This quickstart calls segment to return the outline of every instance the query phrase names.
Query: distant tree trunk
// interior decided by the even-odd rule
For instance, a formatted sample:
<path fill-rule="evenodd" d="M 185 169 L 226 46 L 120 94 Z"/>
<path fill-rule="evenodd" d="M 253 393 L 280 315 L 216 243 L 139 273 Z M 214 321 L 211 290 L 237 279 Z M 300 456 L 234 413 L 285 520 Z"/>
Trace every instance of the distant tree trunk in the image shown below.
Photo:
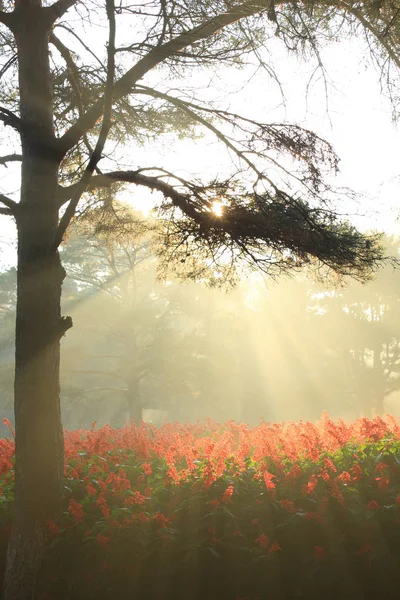
<path fill-rule="evenodd" d="M 127 405 L 129 421 L 133 421 L 139 424 L 142 420 L 143 416 L 140 392 L 140 378 L 138 364 L 138 345 L 136 332 L 134 326 L 134 309 L 136 305 L 136 301 L 134 279 L 134 271 L 131 270 L 130 275 L 133 282 L 133 292 L 131 294 L 127 285 L 125 289 L 125 302 L 131 304 L 131 311 L 129 317 L 129 321 L 127 325 L 125 341 L 126 352 L 125 375 L 127 382 Z"/>
<path fill-rule="evenodd" d="M 142 405 L 141 401 L 139 383 L 139 377 L 133 377 L 128 379 L 127 405 L 128 403 L 128 416 L 130 421 L 133 421 L 138 424 L 142 421 L 143 417 Z"/>
<path fill-rule="evenodd" d="M 384 413 L 384 394 L 383 390 L 378 390 L 375 400 L 375 411 L 376 415 L 382 416 Z"/>
<path fill-rule="evenodd" d="M 44 552 L 49 519 L 58 519 L 62 512 L 63 452 L 63 440 L 59 396 L 60 339 L 71 324 L 70 319 L 61 319 L 60 308 L 61 288 L 65 273 L 53 241 L 58 221 L 57 190 L 57 177 L 60 158 L 55 151 L 52 110 L 52 90 L 48 54 L 49 27 L 44 26 L 40 5 L 25 2 L 19 4 L 19 18 L 14 31 L 18 48 L 19 66 L 22 154 L 23 152 L 21 197 L 17 216 L 18 246 L 15 391 L 16 465 L 15 480 L 15 499 L 13 525 L 8 550 L 2 600 L 32 600 L 36 598 L 36 582 Z"/>
<path fill-rule="evenodd" d="M 384 411 L 384 381 L 383 366 L 381 360 L 382 344 L 377 344 L 373 351 L 373 375 L 374 397 L 374 411 L 376 415 L 382 415 Z"/>

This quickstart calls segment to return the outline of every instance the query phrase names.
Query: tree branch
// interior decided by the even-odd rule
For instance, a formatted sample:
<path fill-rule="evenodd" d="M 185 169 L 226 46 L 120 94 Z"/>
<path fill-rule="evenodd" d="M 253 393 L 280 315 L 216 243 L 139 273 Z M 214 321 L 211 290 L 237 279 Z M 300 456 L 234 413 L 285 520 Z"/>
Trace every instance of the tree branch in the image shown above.
<path fill-rule="evenodd" d="M 80 393 L 85 394 L 95 392 L 97 393 L 103 391 L 107 391 L 120 392 L 126 394 L 127 394 L 128 390 L 124 388 L 104 387 L 96 387 L 98 388 L 93 388 L 86 390 L 84 390 Z"/>
<path fill-rule="evenodd" d="M 106 187 L 116 182 L 134 183 L 160 192 L 170 199 L 176 207 L 180 208 L 184 214 L 195 219 L 199 219 L 198 211 L 195 209 L 192 210 L 187 196 L 179 192 L 172 186 L 158 178 L 144 175 L 139 171 L 131 171 L 117 171 L 92 177 L 88 190 L 92 190 L 101 187 Z M 79 185 L 79 183 L 64 189 L 60 190 L 60 202 L 64 203 L 68 201 L 67 196 L 71 197 Z"/>
<path fill-rule="evenodd" d="M 229 11 L 216 16 L 205 23 L 185 32 L 168 42 L 153 49 L 130 69 L 114 84 L 113 95 L 114 101 L 119 100 L 130 93 L 137 81 L 156 66 L 177 53 L 196 42 L 211 36 L 221 29 L 236 22 L 241 19 L 267 9 L 266 3 L 261 0 L 250 0 L 238 6 L 232 7 Z M 65 153 L 75 146 L 83 135 L 92 128 L 102 113 L 104 99 L 99 99 L 61 138 L 60 143 Z"/>
<path fill-rule="evenodd" d="M 18 131 L 20 131 L 21 125 L 21 121 L 19 117 L 14 113 L 8 109 L 0 106 L 0 121 L 3 121 L 4 124 L 12 127 Z"/>
<path fill-rule="evenodd" d="M 390 57 L 400 70 L 400 59 L 395 53 L 393 49 L 387 41 L 385 35 L 380 32 L 378 27 L 374 26 L 362 13 L 356 6 L 353 6 L 354 3 L 342 2 L 343 7 L 344 7 L 359 20 L 366 30 L 370 31 L 382 45 L 385 49 Z"/>
<path fill-rule="evenodd" d="M 13 214 L 9 209 L 0 207 L 0 215 L 13 216 Z"/>
<path fill-rule="evenodd" d="M 142 87 L 134 91 L 136 93 L 148 95 L 154 98 L 164 99 L 171 104 L 187 113 L 191 118 L 199 123 L 209 130 L 229 149 L 241 160 L 246 163 L 249 168 L 255 173 L 259 179 L 264 178 L 274 187 L 275 187 L 272 181 L 260 172 L 256 166 L 246 155 L 246 153 L 241 150 L 226 136 L 216 127 L 213 124 L 202 117 L 192 109 L 190 104 L 184 101 L 164 93 L 146 87 Z M 218 115 L 218 111 L 214 111 L 213 114 Z M 202 107 L 195 107 L 199 110 L 202 110 Z"/>
<path fill-rule="evenodd" d="M 63 23 L 59 23 L 55 27 L 64 29 L 66 31 L 78 41 L 89 54 L 91 54 L 98 64 L 106 71 L 106 67 L 100 59 L 83 40 L 79 37 L 75 31 Z"/>
<path fill-rule="evenodd" d="M 68 78 L 74 91 L 77 96 L 79 104 L 81 105 L 81 96 L 79 86 L 79 76 L 78 69 L 73 59 L 70 51 L 56 35 L 52 32 L 49 39 L 50 43 L 52 43 L 61 55 L 64 60 L 66 64 L 69 75 Z"/>
<path fill-rule="evenodd" d="M 106 91 L 104 99 L 103 112 L 103 120 L 101 130 L 97 142 L 86 169 L 81 179 L 76 188 L 74 195 L 71 199 L 63 215 L 60 220 L 53 244 L 56 249 L 59 246 L 66 230 L 75 213 L 77 206 L 82 195 L 85 191 L 101 157 L 111 125 L 111 116 L 112 110 L 115 69 L 115 46 L 116 26 L 115 19 L 114 0 L 106 0 L 107 17 L 109 21 L 109 37 L 107 53 L 108 58 L 107 65 L 107 70 Z"/>
<path fill-rule="evenodd" d="M 123 376 L 118 373 L 114 372 L 99 370 L 85 370 L 73 369 L 69 369 L 70 372 L 85 375 L 90 374 L 102 375 L 113 378 L 117 379 L 121 379 L 122 381 L 126 381 L 126 377 Z"/>
<path fill-rule="evenodd" d="M 75 94 L 79 116 L 82 116 L 84 110 L 82 100 L 82 96 L 79 83 L 79 71 L 77 66 L 74 61 L 69 49 L 53 32 L 50 37 L 50 41 L 60 53 L 66 64 L 68 73 L 67 77 Z M 90 143 L 86 134 L 82 137 L 90 156 L 93 152 L 93 149 L 90 144 Z M 96 172 L 99 172 L 99 168 L 95 167 Z"/>
<path fill-rule="evenodd" d="M 51 23 L 53 23 L 58 19 L 62 17 L 71 7 L 78 3 L 79 0 L 59 0 L 50 6 L 45 9 L 48 13 Z"/>
<path fill-rule="evenodd" d="M 267 193 L 261 194 L 229 190 L 224 183 L 215 183 L 205 187 L 186 185 L 186 192 L 182 193 L 158 177 L 145 175 L 140 171 L 117 171 L 93 177 L 89 188 L 104 187 L 115 181 L 134 183 L 162 193 L 171 202 L 170 206 L 160 206 L 166 215 L 173 207 L 180 208 L 182 216 L 171 216 L 170 225 L 175 231 L 167 234 L 174 245 L 181 246 L 183 240 L 189 241 L 196 248 L 207 248 L 209 255 L 217 263 L 226 250 L 236 257 L 240 257 L 265 271 L 297 269 L 312 262 L 326 267 L 341 276 L 348 275 L 363 280 L 368 277 L 376 265 L 384 259 L 379 236 L 362 234 L 348 223 L 326 209 L 312 207 L 305 201 L 277 189 L 273 195 Z M 223 213 L 220 218 L 212 211 L 212 202 L 217 199 L 223 202 Z"/>
<path fill-rule="evenodd" d="M 11 154 L 0 157 L 0 165 L 7 166 L 7 163 L 10 162 L 18 162 L 22 161 L 22 156 L 23 155 L 14 153 L 15 154 Z"/>
<path fill-rule="evenodd" d="M 2 67 L 0 71 L 0 80 L 8 70 L 18 59 L 18 55 L 16 52 Z"/>
<path fill-rule="evenodd" d="M 0 202 L 6 206 L 8 210 L 8 212 L 4 212 L 5 209 L 0 209 L 3 211 L 2 214 L 8 214 L 15 215 L 17 211 L 18 207 L 18 203 L 17 203 L 3 194 L 0 194 Z"/>

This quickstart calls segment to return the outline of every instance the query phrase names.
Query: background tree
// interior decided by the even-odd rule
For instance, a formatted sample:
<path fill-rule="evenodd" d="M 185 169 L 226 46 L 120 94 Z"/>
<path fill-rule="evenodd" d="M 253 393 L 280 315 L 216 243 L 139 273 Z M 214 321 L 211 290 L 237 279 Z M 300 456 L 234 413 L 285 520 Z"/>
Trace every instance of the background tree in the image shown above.
<path fill-rule="evenodd" d="M 366 285 L 353 282 L 344 288 L 328 291 L 316 302 L 316 310 L 324 312 L 321 324 L 329 344 L 345 367 L 348 391 L 355 398 L 358 411 L 364 415 L 383 414 L 385 398 L 400 388 L 399 370 L 400 360 L 400 332 L 398 322 L 399 300 L 400 302 L 398 271 L 387 266 L 380 271 L 375 279 Z M 387 251 L 397 257 L 399 252 L 398 242 L 392 239 L 385 239 Z"/>
<path fill-rule="evenodd" d="M 284 3 L 278 7 L 264 0 L 237 2 L 169 2 L 150 0 L 138 8 L 125 2 L 115 7 L 113 0 L 86 6 L 77 0 L 58 0 L 52 4 L 38 0 L 17 0 L 14 6 L 6 0 L 0 13 L 2 53 L 2 78 L 0 118 L 14 136 L 16 152 L 3 157 L 1 162 L 21 161 L 21 184 L 18 202 L 3 193 L 1 213 L 15 218 L 18 234 L 15 393 L 16 453 L 16 488 L 14 525 L 10 541 L 4 593 L 7 600 L 33 597 L 49 518 L 57 518 L 62 508 L 63 443 L 59 398 L 59 341 L 73 323 L 69 317 L 61 317 L 60 300 L 64 270 L 57 250 L 84 194 L 122 182 L 132 183 L 160 192 L 160 213 L 170 221 L 164 241 L 187 263 L 187 273 L 196 276 L 204 262 L 214 263 L 224 277 L 232 276 L 232 263 L 241 258 L 271 273 L 317 261 L 340 275 L 367 276 L 382 254 L 377 237 L 366 238 L 326 205 L 328 189 L 323 179 L 325 168 L 336 169 L 337 159 L 331 147 L 318 136 L 295 125 L 261 123 L 193 98 L 178 96 L 164 84 L 160 73 L 183 75 L 195 67 L 237 63 L 258 52 L 271 36 L 280 35 L 288 47 L 317 51 L 317 41 L 341 33 L 342 20 L 372 35 L 385 60 L 398 66 L 397 43 L 398 33 L 397 2 L 362 3 L 360 7 L 344 3 Z M 137 164 L 138 153 L 129 152 L 133 160 L 126 169 L 112 169 L 111 151 L 116 142 L 130 143 L 130 149 L 151 131 L 154 136 L 179 124 L 184 133 L 198 125 L 213 133 L 235 157 L 237 169 L 224 180 L 205 182 L 187 180 L 146 163 Z M 292 183 L 272 179 L 271 164 L 276 168 L 277 153 L 284 152 L 301 166 Z M 98 27 L 106 17 L 110 26 L 104 40 Z M 87 22 L 97 32 L 93 41 L 83 32 Z M 212 210 L 216 201 L 223 205 L 223 219 Z M 289 170 L 281 163 L 281 174 Z"/>

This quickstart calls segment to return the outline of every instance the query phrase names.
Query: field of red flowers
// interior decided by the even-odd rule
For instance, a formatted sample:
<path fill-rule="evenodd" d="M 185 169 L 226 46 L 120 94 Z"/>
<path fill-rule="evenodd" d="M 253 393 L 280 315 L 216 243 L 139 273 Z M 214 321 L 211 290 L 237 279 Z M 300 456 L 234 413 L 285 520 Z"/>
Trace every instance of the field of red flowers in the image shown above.
<path fill-rule="evenodd" d="M 133 599 L 144 600 L 248 600 L 314 598 L 359 600 L 398 597 L 400 581 L 400 424 L 394 417 L 334 422 L 325 414 L 318 423 L 301 422 L 278 424 L 263 423 L 256 428 L 231 422 L 222 425 L 210 421 L 195 425 L 167 424 L 158 429 L 150 425 L 65 432 L 65 510 L 63 523 L 49 522 L 49 551 L 41 577 L 42 597 L 73 600 Z M 0 524 L 4 548 L 11 521 L 13 490 L 13 441 L 0 441 Z"/>

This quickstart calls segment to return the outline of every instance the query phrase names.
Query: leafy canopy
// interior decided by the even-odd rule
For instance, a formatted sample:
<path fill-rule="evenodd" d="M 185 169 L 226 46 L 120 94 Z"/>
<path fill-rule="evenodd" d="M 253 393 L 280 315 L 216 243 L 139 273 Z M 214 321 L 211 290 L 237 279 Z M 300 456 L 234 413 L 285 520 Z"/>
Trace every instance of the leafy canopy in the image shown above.
<path fill-rule="evenodd" d="M 100 203 L 105 216 L 122 185 L 132 184 L 154 190 L 158 214 L 163 227 L 160 239 L 164 263 L 173 264 L 178 272 L 194 278 L 206 278 L 210 271 L 218 282 L 234 279 L 238 258 L 272 275 L 308 265 L 321 266 L 340 276 L 350 275 L 364 281 L 384 258 L 379 235 L 364 235 L 339 215 L 334 208 L 335 192 L 327 182 L 327 175 L 338 170 L 338 158 L 330 144 L 311 131 L 294 124 L 261 122 L 226 109 L 227 102 L 199 91 L 190 78 L 201 70 L 243 65 L 254 59 L 270 78 L 280 78 L 266 57 L 269 44 L 278 37 L 290 52 L 296 52 L 308 59 L 313 55 L 324 74 L 319 49 L 322 43 L 350 35 L 364 37 L 387 82 L 396 112 L 397 93 L 392 72 L 399 67 L 400 3 L 396 1 L 338 2 L 285 2 L 277 4 L 272 0 L 184 0 L 180 3 L 158 0 L 132 3 L 128 0 L 84 3 L 76 0 L 59 0 L 52 4 L 38 0 L 10 2 L 3 0 L 0 13 L 1 58 L 0 119 L 5 127 L 4 139 L 18 147 L 22 131 L 38 126 L 21 112 L 16 36 L 25 19 L 36 18 L 48 27 L 53 100 L 54 135 L 46 136 L 38 129 L 37 136 L 52 158 L 60 162 L 57 201 L 61 215 L 53 246 L 57 248 L 78 209 Z M 204 181 L 180 175 L 155 165 L 143 153 L 141 146 L 149 141 L 157 142 L 163 134 L 193 137 L 204 131 L 213 135 L 232 159 L 232 170 L 223 179 Z M 17 216 L 18 204 L 2 193 L 0 213 Z M 0 166 L 24 160 L 20 150 L 0 158 Z"/>

